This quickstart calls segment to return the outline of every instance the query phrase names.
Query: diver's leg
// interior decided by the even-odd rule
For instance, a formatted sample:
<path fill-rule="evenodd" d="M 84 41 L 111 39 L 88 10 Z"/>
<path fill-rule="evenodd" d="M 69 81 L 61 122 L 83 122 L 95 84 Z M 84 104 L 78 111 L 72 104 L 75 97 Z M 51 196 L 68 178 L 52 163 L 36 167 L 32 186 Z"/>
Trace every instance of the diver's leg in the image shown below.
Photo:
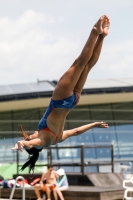
<path fill-rule="evenodd" d="M 92 29 L 89 37 L 80 55 L 74 62 L 72 65 L 65 73 L 61 78 L 58 83 L 53 93 L 52 97 L 54 100 L 58 100 L 66 98 L 72 95 L 74 89 L 85 67 L 87 63 L 88 63 L 92 56 L 97 38 L 100 33 L 103 32 L 102 25 L 107 17 L 105 15 L 101 17 Z"/>
<path fill-rule="evenodd" d="M 79 93 L 83 92 L 82 91 L 82 89 L 84 85 L 87 78 L 88 74 L 92 68 L 97 62 L 99 58 L 101 51 L 103 43 L 103 41 L 106 35 L 107 37 L 108 33 L 108 32 L 110 24 L 109 19 L 105 20 L 105 21 L 103 25 L 104 29 L 103 28 L 103 33 L 99 35 L 95 45 L 93 53 L 91 58 L 85 67 L 74 89 L 74 91 L 75 91 Z"/>

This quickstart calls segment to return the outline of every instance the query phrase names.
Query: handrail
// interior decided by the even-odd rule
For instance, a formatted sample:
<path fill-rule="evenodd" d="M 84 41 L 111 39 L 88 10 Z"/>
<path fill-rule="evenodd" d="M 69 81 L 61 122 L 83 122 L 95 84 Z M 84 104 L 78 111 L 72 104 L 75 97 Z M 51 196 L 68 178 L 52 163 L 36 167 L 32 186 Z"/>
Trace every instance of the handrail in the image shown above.
<path fill-rule="evenodd" d="M 67 149 L 80 148 L 81 154 L 80 160 L 81 164 L 78 165 L 81 166 L 81 173 L 84 174 L 84 150 L 86 148 L 111 148 L 111 162 L 112 168 L 111 170 L 113 174 L 114 170 L 114 149 L 113 144 L 109 145 L 84 145 L 84 143 L 80 144 L 82 145 L 70 146 L 60 146 L 48 147 L 49 152 L 50 150 L 49 156 L 48 163 L 52 165 L 54 166 L 56 165 L 52 163 L 52 155 L 51 150 L 54 149 Z M 65 166 L 73 166 L 73 162 L 72 164 L 67 164 L 67 162 Z M 58 166 L 61 166 L 61 164 L 58 164 Z M 50 163 L 49 162 L 50 160 Z"/>
<path fill-rule="evenodd" d="M 24 177 L 20 176 L 18 176 L 15 181 L 15 183 L 12 189 L 9 200 L 12 200 L 16 186 L 17 181 L 20 179 L 23 181 L 23 185 L 22 194 L 23 199 L 21 200 L 25 200 L 25 192 L 24 181 Z"/>
<path fill-rule="evenodd" d="M 47 160 L 49 165 L 55 166 L 74 166 L 77 164 L 71 163 L 65 163 L 65 165 L 64 164 L 64 163 L 59 164 L 61 163 L 56 164 L 52 163 L 52 149 L 76 149 L 74 148 L 78 149 L 79 148 L 81 153 L 80 154 L 80 161 L 77 165 L 81 167 L 81 173 L 84 174 L 84 166 L 88 165 L 92 166 L 93 164 L 93 166 L 98 165 L 98 163 L 92 164 L 91 163 L 85 164 L 84 159 L 84 149 L 87 148 L 110 148 L 111 150 L 111 159 L 110 163 L 107 164 L 107 163 L 101 165 L 106 165 L 111 164 L 112 167 L 111 168 L 112 174 L 114 171 L 114 148 L 113 144 L 105 145 L 84 145 L 84 143 L 80 144 L 82 145 L 70 146 L 51 146 L 47 148 Z M 19 159 L 18 150 L 17 153 L 17 174 L 19 174 L 19 166 L 22 166 L 20 165 L 19 164 Z M 36 164 L 36 166 L 46 166 L 47 164 L 40 165 Z"/>

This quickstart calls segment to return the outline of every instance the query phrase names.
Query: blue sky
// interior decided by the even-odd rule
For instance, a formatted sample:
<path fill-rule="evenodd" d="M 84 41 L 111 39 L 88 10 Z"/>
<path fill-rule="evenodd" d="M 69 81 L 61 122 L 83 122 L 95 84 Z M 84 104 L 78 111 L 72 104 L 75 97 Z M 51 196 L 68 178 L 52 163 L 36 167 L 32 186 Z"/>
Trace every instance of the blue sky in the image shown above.
<path fill-rule="evenodd" d="M 50 80 L 59 79 L 62 74 L 68 69 L 75 59 L 80 53 L 88 37 L 92 27 L 101 15 L 107 14 L 110 19 L 111 23 L 109 34 L 105 39 L 101 55 L 99 60 L 90 73 L 88 77 L 90 79 L 124 78 L 133 77 L 133 28 L 132 24 L 133 16 L 133 0 L 100 0 L 81 0 L 31 0 L 0 0 L 0 85 L 7 84 L 12 84 L 36 82 L 38 80 Z"/>

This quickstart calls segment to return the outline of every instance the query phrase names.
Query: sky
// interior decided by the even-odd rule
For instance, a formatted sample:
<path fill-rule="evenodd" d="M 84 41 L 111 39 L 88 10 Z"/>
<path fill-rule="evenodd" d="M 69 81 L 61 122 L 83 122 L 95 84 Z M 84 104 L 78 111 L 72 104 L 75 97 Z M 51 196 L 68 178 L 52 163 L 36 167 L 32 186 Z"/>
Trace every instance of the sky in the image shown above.
<path fill-rule="evenodd" d="M 105 13 L 110 19 L 111 24 L 108 36 L 105 38 L 101 54 L 98 62 L 91 71 L 88 76 L 88 79 L 129 78 L 133 78 L 133 0 L 86 0 L 6 0 L 0 0 L 0 85 L 16 84 L 25 83 L 37 82 L 37 80 L 58 80 L 63 73 L 69 68 L 75 59 L 79 56 L 93 26 L 98 19 Z"/>

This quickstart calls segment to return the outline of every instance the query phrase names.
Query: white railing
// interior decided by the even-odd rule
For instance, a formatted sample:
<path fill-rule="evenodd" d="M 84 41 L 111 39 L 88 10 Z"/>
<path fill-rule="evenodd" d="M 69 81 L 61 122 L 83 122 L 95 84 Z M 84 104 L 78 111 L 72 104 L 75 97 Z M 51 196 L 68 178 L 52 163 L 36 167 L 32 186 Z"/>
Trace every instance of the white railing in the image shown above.
<path fill-rule="evenodd" d="M 130 180 L 124 180 L 123 183 L 123 188 L 125 189 L 124 194 L 124 195 L 123 199 L 128 200 L 133 200 L 133 197 L 128 196 L 128 193 L 133 192 L 133 186 L 132 188 L 133 182 L 133 175 Z M 131 186 L 126 186 L 126 182 L 127 183 L 129 184 L 130 182 Z"/>

